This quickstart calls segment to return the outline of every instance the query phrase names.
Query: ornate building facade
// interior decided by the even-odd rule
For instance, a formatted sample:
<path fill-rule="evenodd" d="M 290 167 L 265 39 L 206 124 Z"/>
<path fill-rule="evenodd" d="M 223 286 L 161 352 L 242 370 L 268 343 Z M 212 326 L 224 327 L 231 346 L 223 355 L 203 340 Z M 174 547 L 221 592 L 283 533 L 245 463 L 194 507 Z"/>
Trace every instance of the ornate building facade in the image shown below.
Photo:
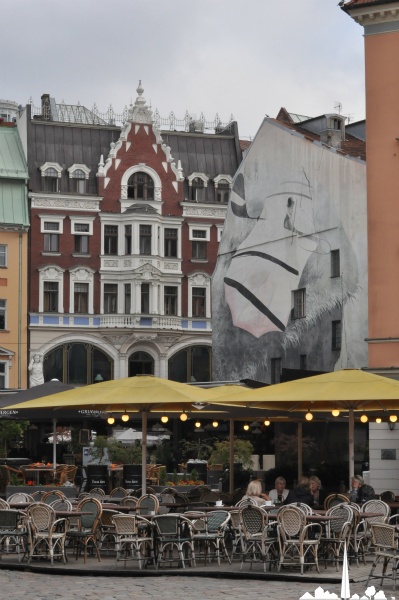
<path fill-rule="evenodd" d="M 40 114 L 33 115 L 29 105 L 18 122 L 27 139 L 32 227 L 30 250 L 30 354 L 42 356 L 45 382 L 55 377 L 65 382 L 79 384 L 149 373 L 181 381 L 208 381 L 212 378 L 211 323 L 211 277 L 214 270 L 232 179 L 242 159 L 236 123 L 231 122 L 224 128 L 219 122 L 212 133 L 207 133 L 203 122 L 192 121 L 182 130 L 161 131 L 143 96 L 143 89 L 139 83 L 137 98 L 120 128 L 81 106 L 58 105 L 47 95 L 43 96 Z"/>

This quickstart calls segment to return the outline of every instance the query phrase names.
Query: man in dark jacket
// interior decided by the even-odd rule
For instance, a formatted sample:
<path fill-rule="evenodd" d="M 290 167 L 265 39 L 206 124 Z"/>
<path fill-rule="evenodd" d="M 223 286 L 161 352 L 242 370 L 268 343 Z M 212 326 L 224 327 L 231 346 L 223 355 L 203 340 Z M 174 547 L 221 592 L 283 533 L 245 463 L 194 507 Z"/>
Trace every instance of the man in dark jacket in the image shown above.
<path fill-rule="evenodd" d="M 365 484 L 363 477 L 359 475 L 355 475 L 351 480 L 350 501 L 358 504 L 362 504 L 375 497 L 375 492 L 373 488 L 369 485 Z"/>
<path fill-rule="evenodd" d="M 290 504 L 300 502 L 312 507 L 314 504 L 314 500 L 313 496 L 310 491 L 309 486 L 309 481 L 308 477 L 302 476 L 298 482 L 298 486 L 290 490 L 284 504 Z"/>

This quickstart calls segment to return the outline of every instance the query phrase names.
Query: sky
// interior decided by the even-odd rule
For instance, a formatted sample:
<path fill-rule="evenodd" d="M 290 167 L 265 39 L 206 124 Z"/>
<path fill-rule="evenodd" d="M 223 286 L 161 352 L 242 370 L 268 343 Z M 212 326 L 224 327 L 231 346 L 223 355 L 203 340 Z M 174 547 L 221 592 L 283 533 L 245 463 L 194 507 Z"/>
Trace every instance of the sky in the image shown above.
<path fill-rule="evenodd" d="M 202 113 L 209 122 L 218 114 L 222 122 L 228 122 L 232 115 L 237 122 L 240 138 L 253 139 L 265 116 L 275 117 L 282 105 L 290 112 L 311 116 L 338 111 L 348 116 L 351 122 L 363 119 L 365 114 L 363 29 L 340 9 L 337 0 L 111 0 L 19 0 L 8 5 L 7 18 L 3 23 L 0 39 L 0 54 L 3 58 L 0 76 L 0 97 L 25 105 L 31 100 L 39 108 L 41 94 L 48 93 L 59 103 L 81 104 L 91 109 L 95 103 L 100 111 L 106 111 L 111 103 L 116 112 L 122 112 L 137 96 L 136 88 L 141 79 L 146 101 L 165 118 L 172 111 L 182 120 L 186 111 L 198 118 Z"/>

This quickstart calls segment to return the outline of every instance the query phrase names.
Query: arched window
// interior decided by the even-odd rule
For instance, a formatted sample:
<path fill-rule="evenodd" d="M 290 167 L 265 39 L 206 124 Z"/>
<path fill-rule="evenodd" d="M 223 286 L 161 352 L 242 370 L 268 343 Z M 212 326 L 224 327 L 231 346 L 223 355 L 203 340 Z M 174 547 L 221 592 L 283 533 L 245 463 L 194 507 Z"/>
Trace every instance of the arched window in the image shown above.
<path fill-rule="evenodd" d="M 53 168 L 47 168 L 42 174 L 44 186 L 44 191 L 49 192 L 58 192 L 58 175 L 57 171 Z"/>
<path fill-rule="evenodd" d="M 147 174 L 143 172 L 136 172 L 128 178 L 127 189 L 127 194 L 128 198 L 139 200 L 154 200 L 154 182 L 152 178 Z"/>
<path fill-rule="evenodd" d="M 77 342 L 73 342 L 59 346 L 47 354 L 44 358 L 43 370 L 45 382 L 55 378 L 65 383 L 81 385 L 91 384 L 97 381 L 110 380 L 113 378 L 113 360 L 101 350 L 91 345 Z"/>
<path fill-rule="evenodd" d="M 85 194 L 86 192 L 86 176 L 82 169 L 76 169 L 72 174 L 71 176 L 72 192 L 79 194 Z"/>
<path fill-rule="evenodd" d="M 223 203 L 227 203 L 228 202 L 230 190 L 230 186 L 229 182 L 225 179 L 220 179 L 217 185 L 216 192 L 216 196 L 217 202 Z"/>
<path fill-rule="evenodd" d="M 210 346 L 191 346 L 177 353 L 169 359 L 168 368 L 168 379 L 184 383 L 191 382 L 206 382 L 211 381 L 212 350 Z"/>
<path fill-rule="evenodd" d="M 129 359 L 129 377 L 137 375 L 150 375 L 154 374 L 154 359 L 147 353 L 142 351 L 138 351 L 131 355 Z"/>
<path fill-rule="evenodd" d="M 204 202 L 205 198 L 205 185 L 203 179 L 199 177 L 195 177 L 192 181 L 191 192 L 192 190 L 192 195 L 191 199 L 196 202 Z"/>

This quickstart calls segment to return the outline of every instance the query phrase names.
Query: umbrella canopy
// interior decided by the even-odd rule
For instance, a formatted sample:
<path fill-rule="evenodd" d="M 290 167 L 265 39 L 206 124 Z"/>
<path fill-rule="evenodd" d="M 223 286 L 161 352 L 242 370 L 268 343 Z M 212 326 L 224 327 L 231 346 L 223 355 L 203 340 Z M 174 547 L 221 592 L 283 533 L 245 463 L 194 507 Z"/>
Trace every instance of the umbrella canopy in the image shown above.
<path fill-rule="evenodd" d="M 146 476 L 147 416 L 148 412 L 173 410 L 199 411 L 205 407 L 209 408 L 210 402 L 217 402 L 218 405 L 224 402 L 224 391 L 217 388 L 205 389 L 152 376 L 137 376 L 124 379 L 113 380 L 94 384 L 47 396 L 30 400 L 16 405 L 11 404 L 6 409 L 50 409 L 80 407 L 101 409 L 110 412 L 127 411 L 140 412 L 142 417 L 142 467 L 143 493 L 145 493 L 146 483 Z M 229 389 L 229 397 L 240 391 Z"/>

